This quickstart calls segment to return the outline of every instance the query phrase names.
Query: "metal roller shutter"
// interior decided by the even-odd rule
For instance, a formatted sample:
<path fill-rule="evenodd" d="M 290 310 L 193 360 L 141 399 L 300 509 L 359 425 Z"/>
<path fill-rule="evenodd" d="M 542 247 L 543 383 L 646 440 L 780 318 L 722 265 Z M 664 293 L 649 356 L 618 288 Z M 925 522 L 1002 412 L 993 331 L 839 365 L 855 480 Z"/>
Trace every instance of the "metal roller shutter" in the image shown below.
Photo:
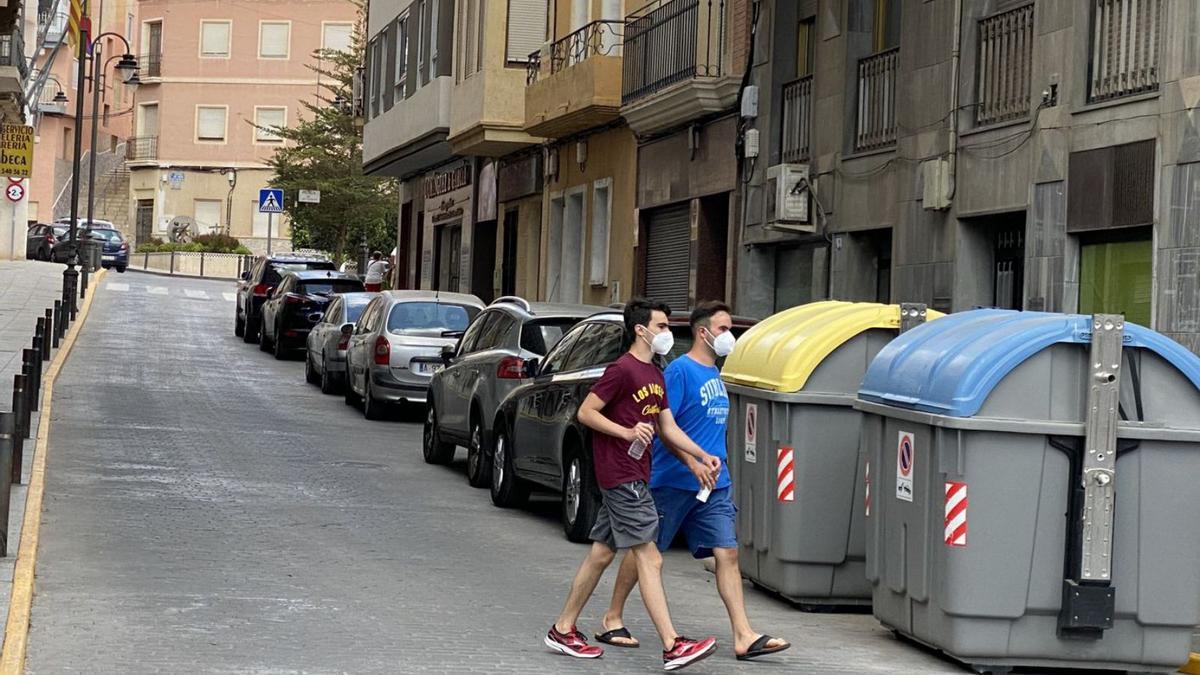
<path fill-rule="evenodd" d="M 646 269 L 643 287 L 648 298 L 667 303 L 675 313 L 689 308 L 690 251 L 690 211 L 688 203 L 653 210 L 649 218 L 646 249 Z"/>

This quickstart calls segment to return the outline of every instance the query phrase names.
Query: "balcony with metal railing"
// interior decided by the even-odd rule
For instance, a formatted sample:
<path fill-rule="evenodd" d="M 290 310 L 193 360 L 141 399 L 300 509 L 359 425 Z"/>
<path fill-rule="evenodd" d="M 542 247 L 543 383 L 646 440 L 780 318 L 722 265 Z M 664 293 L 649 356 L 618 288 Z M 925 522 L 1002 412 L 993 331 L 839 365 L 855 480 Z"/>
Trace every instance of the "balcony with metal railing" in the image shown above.
<path fill-rule="evenodd" d="M 148 80 L 156 79 L 162 77 L 162 53 L 160 52 L 144 54 L 138 56 L 138 74 L 140 81 L 144 83 Z"/>
<path fill-rule="evenodd" d="M 896 109 L 896 91 L 898 83 L 899 48 L 893 48 L 859 60 L 857 67 L 857 110 L 854 141 L 854 151 L 868 151 L 887 148 L 895 145 L 897 138 Z"/>
<path fill-rule="evenodd" d="M 1159 88 L 1163 11 L 1162 0 L 1092 0 L 1088 101 L 1094 103 L 1154 92 Z"/>
<path fill-rule="evenodd" d="M 24 54 L 24 40 L 22 26 L 18 24 L 4 29 L 0 36 L 0 93 L 9 94 L 23 94 L 24 86 L 29 74 L 29 65 Z"/>
<path fill-rule="evenodd" d="M 126 146 L 126 160 L 131 162 L 148 161 L 156 160 L 158 156 L 158 136 L 141 136 L 128 139 Z"/>
<path fill-rule="evenodd" d="M 664 130 L 687 120 L 726 109 L 736 101 L 740 78 L 731 69 L 726 15 L 730 4 L 728 0 L 654 0 L 626 17 L 622 93 L 622 114 L 636 133 L 652 133 Z"/>
<path fill-rule="evenodd" d="M 1034 6 L 1030 4 L 980 20 L 978 24 L 979 37 L 976 123 L 980 126 L 1024 118 L 1030 114 L 1032 61 L 1034 36 Z"/>
<path fill-rule="evenodd" d="M 813 100 L 813 75 L 807 75 L 784 85 L 782 89 L 782 143 L 781 154 L 784 162 L 805 162 L 810 158 Z"/>
<path fill-rule="evenodd" d="M 526 71 L 525 131 L 535 136 L 558 138 L 611 122 L 620 116 L 622 46 L 624 21 L 601 20 L 592 22 L 530 56 Z"/>
<path fill-rule="evenodd" d="M 63 8 L 56 11 L 49 9 L 39 11 L 38 18 L 38 32 L 42 37 L 42 43 L 44 47 L 52 48 L 64 41 L 69 19 L 66 7 L 67 3 L 63 2 Z"/>

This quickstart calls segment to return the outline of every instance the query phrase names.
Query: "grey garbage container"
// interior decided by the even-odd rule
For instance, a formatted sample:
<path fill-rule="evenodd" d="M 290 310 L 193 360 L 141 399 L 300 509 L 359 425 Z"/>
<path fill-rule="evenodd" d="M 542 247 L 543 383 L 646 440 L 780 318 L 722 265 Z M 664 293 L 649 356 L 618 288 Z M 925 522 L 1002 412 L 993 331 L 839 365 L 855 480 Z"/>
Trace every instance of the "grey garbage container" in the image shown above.
<path fill-rule="evenodd" d="M 867 576 L 873 588 L 873 613 L 883 624 L 988 673 L 1017 666 L 1173 671 L 1188 659 L 1193 630 L 1200 619 L 1200 502 L 1194 496 L 1194 478 L 1200 475 L 1200 359 L 1167 337 L 1117 318 L 976 309 L 910 330 L 884 347 L 867 370 L 855 407 L 864 412 L 862 443 L 872 468 L 874 500 L 867 520 Z"/>
<path fill-rule="evenodd" d="M 80 265 L 84 266 L 89 272 L 94 272 L 100 269 L 101 265 L 102 242 L 81 232 L 78 241 L 79 261 Z"/>
<path fill-rule="evenodd" d="M 852 408 L 858 385 L 871 359 L 901 328 L 902 307 L 897 305 L 824 301 L 791 308 L 763 320 L 743 335 L 721 371 L 731 404 L 729 459 L 738 514 L 739 563 L 744 577 L 801 605 L 866 605 L 872 593 L 864 574 L 863 485 L 859 452 L 859 412 Z M 942 316 L 913 306 L 911 318 Z"/>

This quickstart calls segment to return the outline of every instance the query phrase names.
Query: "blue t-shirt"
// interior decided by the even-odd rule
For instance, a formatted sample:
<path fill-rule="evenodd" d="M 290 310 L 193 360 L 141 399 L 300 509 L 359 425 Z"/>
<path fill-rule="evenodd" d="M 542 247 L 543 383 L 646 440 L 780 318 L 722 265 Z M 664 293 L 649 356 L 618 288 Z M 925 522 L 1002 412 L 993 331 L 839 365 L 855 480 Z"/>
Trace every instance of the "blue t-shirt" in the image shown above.
<path fill-rule="evenodd" d="M 684 354 L 669 364 L 664 373 L 669 407 L 679 427 L 703 450 L 722 460 L 722 469 L 715 488 L 728 487 L 731 482 L 727 466 L 726 427 L 729 410 L 729 401 L 726 389 L 717 367 L 703 365 Z M 699 482 L 687 467 L 668 451 L 656 436 L 653 447 L 653 458 L 650 484 L 651 488 L 670 487 L 686 490 L 700 490 Z"/>

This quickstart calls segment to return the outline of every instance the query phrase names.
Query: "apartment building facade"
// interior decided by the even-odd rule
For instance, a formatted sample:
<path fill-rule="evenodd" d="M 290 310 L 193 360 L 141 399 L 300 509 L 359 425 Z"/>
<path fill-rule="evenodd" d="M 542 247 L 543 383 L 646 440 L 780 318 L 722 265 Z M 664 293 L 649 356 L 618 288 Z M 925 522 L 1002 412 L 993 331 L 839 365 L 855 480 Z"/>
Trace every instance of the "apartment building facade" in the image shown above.
<path fill-rule="evenodd" d="M 760 115 L 754 122 L 762 150 L 747 188 L 748 207 L 738 261 L 738 310 L 759 315 L 818 298 L 925 302 L 940 310 L 960 310 L 982 305 L 1053 311 L 1120 312 L 1200 352 L 1200 124 L 1194 116 L 1200 73 L 1200 5 L 1186 0 L 1089 0 L 1082 2 L 979 0 L 803 0 L 764 2 L 751 81 L 760 88 Z M 801 223 L 778 198 L 780 178 L 806 195 L 811 217 Z"/>
<path fill-rule="evenodd" d="M 310 68 L 319 65 L 318 49 L 350 49 L 358 9 L 349 1 L 309 0 L 256 1 L 233 4 L 216 0 L 182 3 L 163 0 L 139 0 L 136 39 L 143 83 L 138 89 L 132 139 L 127 144 L 133 235 L 138 240 L 166 236 L 173 221 L 190 217 L 199 233 L 226 231 L 255 251 L 265 251 L 269 239 L 275 251 L 290 247 L 287 221 L 277 217 L 272 228 L 257 208 L 258 191 L 267 185 L 272 174 L 266 162 L 284 142 L 271 128 L 293 125 L 303 113 L 301 101 L 320 105 L 319 75 Z"/>

